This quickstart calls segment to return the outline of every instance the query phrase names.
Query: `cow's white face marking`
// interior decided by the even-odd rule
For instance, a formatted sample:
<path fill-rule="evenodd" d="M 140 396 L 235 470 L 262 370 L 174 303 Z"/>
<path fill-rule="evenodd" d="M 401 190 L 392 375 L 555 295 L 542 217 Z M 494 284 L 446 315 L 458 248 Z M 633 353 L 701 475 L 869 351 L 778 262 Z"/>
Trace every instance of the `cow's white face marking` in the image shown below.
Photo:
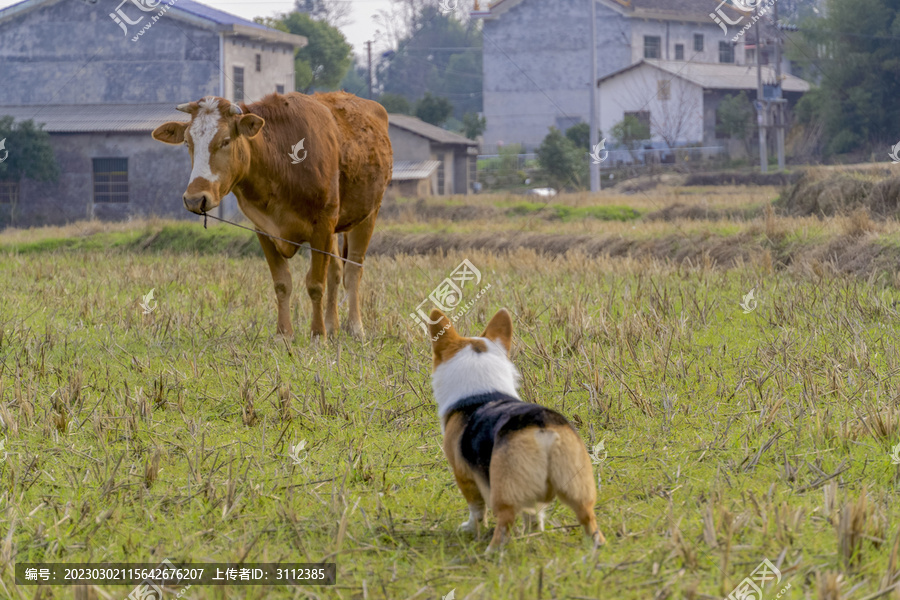
<path fill-rule="evenodd" d="M 218 101 L 211 98 L 205 98 L 199 102 L 199 110 L 193 121 L 190 130 L 191 137 L 193 141 L 193 168 L 190 178 L 190 182 L 194 182 L 197 178 L 202 178 L 212 183 L 218 181 L 218 176 L 212 172 L 210 162 L 211 156 L 209 146 L 218 130 L 220 115 L 218 111 Z"/>

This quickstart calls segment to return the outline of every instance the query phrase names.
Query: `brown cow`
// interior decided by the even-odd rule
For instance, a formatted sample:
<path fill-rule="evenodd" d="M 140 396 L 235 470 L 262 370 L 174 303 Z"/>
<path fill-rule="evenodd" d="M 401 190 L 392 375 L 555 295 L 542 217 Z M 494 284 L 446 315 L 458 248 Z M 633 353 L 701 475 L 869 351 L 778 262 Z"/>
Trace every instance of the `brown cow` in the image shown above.
<path fill-rule="evenodd" d="M 200 214 L 215 208 L 230 191 L 237 197 L 240 209 L 260 231 L 298 243 L 309 242 L 312 248 L 338 254 L 336 233 L 344 233 L 342 255 L 353 262 L 362 263 L 371 238 L 383 194 L 391 179 L 392 155 L 386 110 L 379 104 L 341 91 L 310 96 L 298 93 L 272 94 L 255 103 L 236 105 L 222 98 L 210 97 L 176 107 L 192 116 L 190 123 L 168 122 L 157 128 L 151 136 L 167 144 L 187 144 L 194 167 L 182 202 L 189 211 Z M 335 332 L 338 326 L 337 295 L 343 269 L 340 261 L 320 252 L 311 252 L 311 264 L 305 282 L 313 307 L 311 328 L 314 336 Z M 258 234 L 274 283 L 278 307 L 278 332 L 289 337 L 294 333 L 290 318 L 291 276 L 287 261 L 299 247 Z M 360 337 L 364 336 L 358 298 L 362 268 L 348 262 L 343 282 L 349 294 L 349 331 Z M 322 309 L 322 298 L 326 290 L 326 271 L 328 280 L 325 314 Z"/>

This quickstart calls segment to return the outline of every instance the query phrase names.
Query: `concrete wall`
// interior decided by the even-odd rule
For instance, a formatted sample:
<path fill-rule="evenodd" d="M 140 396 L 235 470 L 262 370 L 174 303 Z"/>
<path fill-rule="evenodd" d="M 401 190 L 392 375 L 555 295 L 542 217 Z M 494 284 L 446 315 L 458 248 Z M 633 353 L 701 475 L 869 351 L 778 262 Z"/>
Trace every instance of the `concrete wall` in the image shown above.
<path fill-rule="evenodd" d="M 632 34 L 631 43 L 632 47 L 631 64 L 644 59 L 644 36 L 657 36 L 661 38 L 661 60 L 676 60 L 676 44 L 684 45 L 684 60 L 705 63 L 719 63 L 719 42 L 730 42 L 732 35 L 724 36 L 722 30 L 711 20 L 707 23 L 693 23 L 673 21 L 644 21 L 635 19 L 632 24 Z M 735 64 L 744 64 L 744 43 L 735 43 Z M 704 38 L 704 51 L 694 52 L 694 34 L 702 34 Z"/>
<path fill-rule="evenodd" d="M 551 126 L 558 126 L 558 119 L 573 119 L 588 120 L 591 78 L 590 33 L 590 0 L 526 0 L 495 19 L 484 21 L 484 112 L 487 127 L 484 136 L 485 149 L 490 152 L 499 144 L 523 143 L 528 151 L 540 144 Z M 597 4 L 598 58 L 598 77 L 628 66 L 631 58 L 631 25 L 629 20 L 609 8 Z"/>
<path fill-rule="evenodd" d="M 404 129 L 391 125 L 389 128 L 389 135 L 393 150 L 393 157 L 394 161 L 412 161 L 439 160 L 438 157 L 432 154 L 430 141 L 423 137 L 412 133 Z"/>
<path fill-rule="evenodd" d="M 523 144 L 526 151 L 533 150 L 543 139 L 551 126 L 562 129 L 574 119 L 589 122 L 590 34 L 590 0 L 525 0 L 497 17 L 484 22 L 484 113 L 487 123 L 484 139 L 484 153 L 494 153 L 498 145 Z M 598 71 L 594 80 L 639 61 L 644 57 L 644 35 L 657 35 L 662 40 L 662 59 L 675 60 L 675 44 L 685 44 L 685 60 L 719 63 L 719 42 L 730 40 L 714 22 L 700 23 L 630 19 L 601 4 L 597 4 L 597 39 Z M 693 36 L 696 32 L 704 35 L 704 52 L 693 52 Z M 735 48 L 736 65 L 744 63 L 744 45 L 740 42 Z"/>
<path fill-rule="evenodd" d="M 649 65 L 643 65 L 604 82 L 600 87 L 601 99 L 600 126 L 604 136 L 608 136 L 613 125 L 622 120 L 625 112 L 650 111 L 652 140 L 663 141 L 663 132 L 673 135 L 681 142 L 699 142 L 703 140 L 704 101 L 702 88 Z M 669 81 L 670 91 L 669 100 L 662 100 L 659 94 L 659 81 Z"/>
<path fill-rule="evenodd" d="M 120 220 L 131 217 L 154 215 L 172 217 L 191 217 L 183 207 L 181 197 L 186 187 L 191 169 L 187 148 L 165 146 L 150 138 L 149 132 L 122 134 L 51 134 L 51 142 L 62 174 L 57 183 L 40 183 L 26 179 L 21 182 L 19 204 L 16 208 L 16 224 L 20 226 L 34 226 L 56 224 L 91 218 Z M 128 158 L 129 203 L 93 204 L 93 158 Z M 6 206 L 1 218 L 8 215 L 10 207 Z"/>
<path fill-rule="evenodd" d="M 121 7 L 131 19 L 144 18 L 136 25 L 128 26 L 128 34 L 108 16 L 115 11 L 121 0 L 98 0 L 96 4 L 75 0 L 62 0 L 14 17 L 0 26 L 0 105 L 136 103 L 178 103 L 219 92 L 219 35 L 163 14 L 136 42 L 131 39 L 150 19 L 151 13 L 142 13 L 129 3 Z"/>
<path fill-rule="evenodd" d="M 476 160 L 476 155 L 469 155 L 466 148 L 462 147 L 455 150 L 454 171 L 453 175 L 454 181 L 454 193 L 464 195 L 472 194 L 473 192 L 470 177 L 472 162 Z"/>
<path fill-rule="evenodd" d="M 472 192 L 469 180 L 470 161 L 474 161 L 476 157 L 468 155 L 468 147 L 461 144 L 457 145 L 440 144 L 396 126 L 390 126 L 389 133 L 393 149 L 394 161 L 414 161 L 437 160 L 442 162 L 444 171 L 444 189 L 437 189 L 437 173 L 432 178 L 432 184 L 437 194 L 468 194 Z"/>
<path fill-rule="evenodd" d="M 233 101 L 234 97 L 233 70 L 235 66 L 244 68 L 244 100 L 247 104 L 261 100 L 265 96 L 276 91 L 276 85 L 283 85 L 285 93 L 294 91 L 294 59 L 293 50 L 287 46 L 253 41 L 240 37 L 232 37 L 225 40 L 225 97 Z M 256 55 L 261 57 L 261 72 L 256 71 Z"/>

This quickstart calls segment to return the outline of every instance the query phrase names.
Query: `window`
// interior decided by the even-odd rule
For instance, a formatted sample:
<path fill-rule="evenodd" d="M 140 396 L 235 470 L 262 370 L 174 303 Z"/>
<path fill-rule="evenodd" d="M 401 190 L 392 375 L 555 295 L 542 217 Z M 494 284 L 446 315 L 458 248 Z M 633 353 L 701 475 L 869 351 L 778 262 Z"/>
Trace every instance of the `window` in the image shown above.
<path fill-rule="evenodd" d="M 676 44 L 675 47 L 675 59 L 678 60 L 684 60 L 684 45 L 682 44 Z"/>
<path fill-rule="evenodd" d="M 14 205 L 18 203 L 19 187 L 19 181 L 7 181 L 9 182 L 0 181 L 0 204 L 9 204 Z"/>
<path fill-rule="evenodd" d="M 694 52 L 704 52 L 704 36 L 701 34 L 694 34 Z"/>
<path fill-rule="evenodd" d="M 256 54 L 255 57 L 255 68 L 256 72 L 261 72 L 261 54 Z"/>
<path fill-rule="evenodd" d="M 719 63 L 734 63 L 735 60 L 734 45 L 728 42 L 719 42 Z"/>
<path fill-rule="evenodd" d="M 233 67 L 233 102 L 242 102 L 244 99 L 244 69 L 241 67 Z"/>
<path fill-rule="evenodd" d="M 128 158 L 93 158 L 93 165 L 94 203 L 129 203 L 128 164 Z"/>
<path fill-rule="evenodd" d="M 747 64 L 756 64 L 756 49 L 745 49 L 745 60 Z"/>
<path fill-rule="evenodd" d="M 657 59 L 661 58 L 661 37 L 657 36 L 644 36 L 644 58 L 649 59 Z"/>
<path fill-rule="evenodd" d="M 625 112 L 624 115 L 626 117 L 630 116 L 636 118 L 639 123 L 643 126 L 642 129 L 646 132 L 650 132 L 650 124 L 651 120 L 649 111 L 640 111 L 636 112 Z"/>
<path fill-rule="evenodd" d="M 670 99 L 671 95 L 671 82 L 668 80 L 658 80 L 658 90 L 657 95 L 661 101 L 666 101 Z"/>
<path fill-rule="evenodd" d="M 284 89 L 285 91 L 284 85 L 279 85 L 281 84 L 277 85 L 276 86 L 276 92 L 279 94 L 284 94 Z"/>

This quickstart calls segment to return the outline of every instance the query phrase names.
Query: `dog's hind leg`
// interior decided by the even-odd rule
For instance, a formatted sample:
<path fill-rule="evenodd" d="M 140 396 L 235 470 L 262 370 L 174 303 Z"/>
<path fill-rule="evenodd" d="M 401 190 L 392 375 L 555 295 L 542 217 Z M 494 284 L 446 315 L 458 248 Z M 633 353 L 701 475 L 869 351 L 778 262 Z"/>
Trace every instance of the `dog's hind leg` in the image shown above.
<path fill-rule="evenodd" d="M 510 535 L 510 530 L 516 518 L 516 511 L 514 507 L 509 505 L 502 504 L 492 506 L 492 509 L 497 519 L 497 524 L 491 541 L 486 551 L 489 554 L 497 550 L 508 542 Z"/>

